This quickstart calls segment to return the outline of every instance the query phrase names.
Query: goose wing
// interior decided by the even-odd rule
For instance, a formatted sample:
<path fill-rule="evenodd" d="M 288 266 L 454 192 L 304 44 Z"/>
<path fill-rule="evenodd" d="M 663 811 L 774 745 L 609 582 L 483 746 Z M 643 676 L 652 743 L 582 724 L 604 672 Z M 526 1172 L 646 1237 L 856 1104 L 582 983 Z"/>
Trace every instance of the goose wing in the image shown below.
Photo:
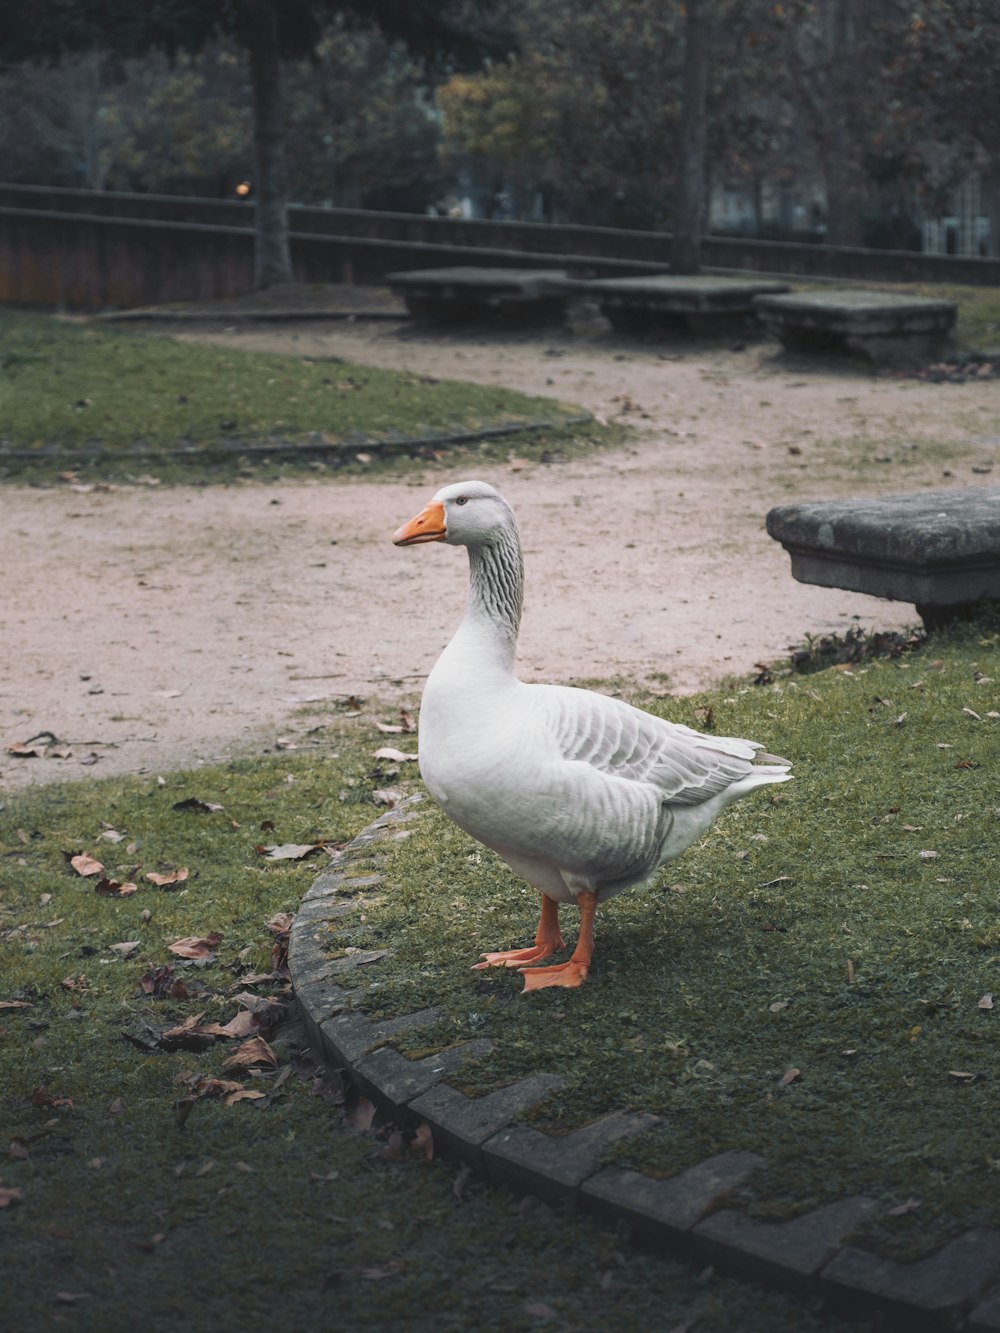
<path fill-rule="evenodd" d="M 683 725 L 663 720 L 619 700 L 585 690 L 555 686 L 532 686 L 539 722 L 550 734 L 564 760 L 588 764 L 600 773 L 653 786 L 664 803 L 687 806 L 702 804 L 751 772 L 756 751 L 762 748 L 756 743 L 737 738 L 708 736 Z"/>

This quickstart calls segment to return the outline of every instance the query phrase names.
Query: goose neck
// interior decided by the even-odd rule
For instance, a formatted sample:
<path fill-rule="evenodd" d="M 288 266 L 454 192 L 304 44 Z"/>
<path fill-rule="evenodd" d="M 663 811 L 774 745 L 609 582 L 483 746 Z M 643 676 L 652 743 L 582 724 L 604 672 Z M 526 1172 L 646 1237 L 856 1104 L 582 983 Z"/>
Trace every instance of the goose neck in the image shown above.
<path fill-rule="evenodd" d="M 501 538 L 493 543 L 469 547 L 470 573 L 470 590 L 465 622 L 466 628 L 475 632 L 477 638 L 487 636 L 494 650 L 498 650 L 504 664 L 512 667 L 521 616 L 523 593 L 523 560 L 519 540 L 515 532 L 502 534 Z"/>

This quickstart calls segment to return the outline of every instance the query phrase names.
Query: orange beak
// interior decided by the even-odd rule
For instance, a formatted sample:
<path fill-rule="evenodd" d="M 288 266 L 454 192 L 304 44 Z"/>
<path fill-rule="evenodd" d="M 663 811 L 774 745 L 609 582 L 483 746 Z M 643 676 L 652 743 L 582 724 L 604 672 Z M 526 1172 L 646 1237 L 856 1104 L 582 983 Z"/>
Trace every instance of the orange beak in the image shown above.
<path fill-rule="evenodd" d="M 446 518 L 443 504 L 436 500 L 430 502 L 421 512 L 402 526 L 393 534 L 392 541 L 396 546 L 406 546 L 445 539 L 446 533 Z"/>

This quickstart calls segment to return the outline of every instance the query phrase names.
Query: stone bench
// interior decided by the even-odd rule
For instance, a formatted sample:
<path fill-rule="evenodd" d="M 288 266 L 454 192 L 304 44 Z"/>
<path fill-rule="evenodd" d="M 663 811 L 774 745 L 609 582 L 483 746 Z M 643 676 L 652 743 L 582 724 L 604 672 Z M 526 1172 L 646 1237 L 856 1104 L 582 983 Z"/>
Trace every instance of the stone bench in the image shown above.
<path fill-rule="evenodd" d="M 704 333 L 723 332 L 755 316 L 754 299 L 764 294 L 784 293 L 790 290 L 787 283 L 763 279 L 745 279 L 699 275 L 653 275 L 648 277 L 572 280 L 565 285 L 575 294 L 596 299 L 603 314 L 617 332 L 636 335 L 670 331 Z"/>
<path fill-rule="evenodd" d="M 470 266 L 395 272 L 387 275 L 386 281 L 394 294 L 402 298 L 413 318 L 436 323 L 485 318 L 506 318 L 517 322 L 539 324 L 560 322 L 564 319 L 568 296 L 565 272 L 561 270 L 476 267 Z"/>
<path fill-rule="evenodd" d="M 939 355 L 949 343 L 956 320 L 957 303 L 884 292 L 851 289 L 777 295 L 761 295 L 754 300 L 757 314 L 769 332 L 778 337 L 788 352 L 832 351 L 845 348 L 863 354 L 875 362 L 904 365 Z"/>
<path fill-rule="evenodd" d="M 985 488 L 939 491 L 886 497 L 785 505 L 770 509 L 766 520 L 767 532 L 790 553 L 793 577 L 801 582 L 845 589 L 914 604 L 928 629 L 968 615 L 982 599 L 1000 602 L 1000 488 Z"/>

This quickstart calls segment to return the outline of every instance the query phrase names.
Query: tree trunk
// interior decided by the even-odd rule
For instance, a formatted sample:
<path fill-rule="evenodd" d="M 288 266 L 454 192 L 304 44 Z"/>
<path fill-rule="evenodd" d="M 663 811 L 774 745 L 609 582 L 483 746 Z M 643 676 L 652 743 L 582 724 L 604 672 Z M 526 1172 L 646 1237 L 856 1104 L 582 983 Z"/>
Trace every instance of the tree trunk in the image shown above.
<path fill-rule="evenodd" d="M 678 169 L 676 214 L 672 251 L 671 272 L 679 274 L 692 274 L 700 271 L 701 237 L 705 216 L 707 120 L 707 79 L 709 31 L 703 0 L 687 0 L 685 23 L 685 60 L 682 107 L 681 140 Z"/>
<path fill-rule="evenodd" d="M 282 67 L 277 38 L 277 17 L 272 5 L 263 0 L 255 6 L 249 48 L 254 120 L 255 157 L 256 233 L 254 286 L 259 289 L 279 283 L 291 282 L 293 278 L 288 234 L 287 185 Z"/>

